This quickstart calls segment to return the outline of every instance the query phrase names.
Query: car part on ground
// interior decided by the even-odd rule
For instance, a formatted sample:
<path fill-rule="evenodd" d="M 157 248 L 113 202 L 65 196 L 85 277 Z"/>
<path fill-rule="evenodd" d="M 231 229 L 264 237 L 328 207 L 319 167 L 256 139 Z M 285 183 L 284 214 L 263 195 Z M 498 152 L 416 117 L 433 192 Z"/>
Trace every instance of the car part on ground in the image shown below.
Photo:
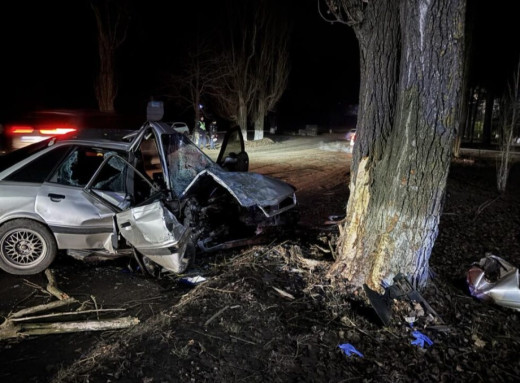
<path fill-rule="evenodd" d="M 427 312 L 437 323 L 442 323 L 442 319 L 422 296 L 413 286 L 405 275 L 399 274 L 393 278 L 394 284 L 385 288 L 384 294 L 382 295 L 371 289 L 365 284 L 363 286 L 365 292 L 370 303 L 385 326 L 389 325 L 393 316 L 393 306 L 394 300 L 404 300 L 414 304 L 416 303 L 422 306 L 424 310 L 423 317 Z M 410 323 L 414 323 L 417 318 L 410 318 Z"/>
<path fill-rule="evenodd" d="M 0 268 L 15 274 L 28 274 L 40 272 L 52 262 L 57 250 L 65 250 L 76 258 L 94 257 L 111 258 L 136 254 L 144 269 L 154 274 L 157 267 L 178 273 L 185 271 L 195 244 L 200 251 L 207 252 L 256 243 L 264 238 L 270 227 L 294 224 L 298 218 L 294 187 L 269 177 L 247 172 L 249 161 L 239 129 L 235 128 L 226 134 L 216 164 L 186 137 L 165 122 L 147 122 L 139 131 L 112 139 L 87 137 L 83 132 L 69 136 L 48 139 L 8 154 L 0 166 L 0 231 L 1 247 Z"/>
<path fill-rule="evenodd" d="M 517 310 L 520 310 L 520 277 L 518 268 L 496 255 L 488 254 L 477 263 L 473 264 L 467 273 L 467 283 L 471 295 L 481 300 L 495 303 L 495 304 Z"/>

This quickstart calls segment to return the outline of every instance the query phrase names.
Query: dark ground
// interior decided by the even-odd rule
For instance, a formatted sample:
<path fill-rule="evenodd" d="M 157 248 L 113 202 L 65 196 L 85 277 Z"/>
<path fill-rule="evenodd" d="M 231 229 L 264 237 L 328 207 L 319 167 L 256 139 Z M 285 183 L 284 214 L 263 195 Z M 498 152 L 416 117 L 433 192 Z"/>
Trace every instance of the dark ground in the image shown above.
<path fill-rule="evenodd" d="M 112 317 L 131 315 L 139 317 L 141 324 L 127 330 L 41 336 L 0 341 L 0 381 L 5 382 L 241 382 L 285 382 L 289 381 L 344 382 L 356 381 L 371 382 L 520 382 L 520 313 L 481 302 L 469 296 L 465 282 L 465 274 L 471 264 L 490 252 L 520 266 L 520 167 L 516 165 L 511 175 L 508 193 L 499 197 L 495 190 L 495 162 L 478 159 L 474 161 L 454 161 L 450 174 L 447 199 L 438 237 L 430 262 L 434 275 L 423 295 L 443 319 L 448 331 L 419 328 L 435 343 L 424 349 L 414 345 L 410 327 L 399 318 L 385 328 L 360 294 L 346 298 L 332 293 L 324 273 L 333 260 L 328 247 L 334 244 L 335 232 L 303 227 L 290 237 L 277 238 L 269 245 L 197 259 L 190 273 L 206 277 L 208 281 L 195 287 L 182 286 L 176 278 L 150 279 L 129 271 L 125 260 L 97 265 L 85 265 L 64 257 L 52 265 L 59 287 L 73 297 L 89 303 L 88 307 L 127 308 L 124 313 L 108 313 Z M 1 273 L 0 278 L 0 315 L 55 299 L 28 285 L 28 281 L 45 287 L 46 276 L 16 277 Z M 324 210 L 322 216 L 339 211 L 344 205 L 345 190 L 340 188 L 334 206 L 315 205 L 307 194 L 303 208 Z M 348 342 L 365 355 L 348 357 L 337 347 Z M 293 299 L 282 296 L 275 287 L 291 294 Z"/>

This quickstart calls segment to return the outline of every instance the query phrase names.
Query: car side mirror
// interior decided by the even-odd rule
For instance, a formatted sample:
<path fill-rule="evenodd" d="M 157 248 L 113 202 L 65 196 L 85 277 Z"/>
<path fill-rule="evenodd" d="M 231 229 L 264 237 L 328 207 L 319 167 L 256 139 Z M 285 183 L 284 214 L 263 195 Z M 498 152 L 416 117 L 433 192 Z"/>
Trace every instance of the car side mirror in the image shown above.
<path fill-rule="evenodd" d="M 230 171 L 243 172 L 248 171 L 249 167 L 249 158 L 247 152 L 241 152 L 237 154 L 231 151 L 225 158 L 222 164 L 222 167 Z"/>

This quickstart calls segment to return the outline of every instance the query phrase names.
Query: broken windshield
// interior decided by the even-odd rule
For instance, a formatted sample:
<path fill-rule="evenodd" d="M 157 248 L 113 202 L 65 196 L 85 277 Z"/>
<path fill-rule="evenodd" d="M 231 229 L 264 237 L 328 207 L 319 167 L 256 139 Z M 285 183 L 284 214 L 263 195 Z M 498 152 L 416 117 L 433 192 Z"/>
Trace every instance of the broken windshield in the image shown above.
<path fill-rule="evenodd" d="M 193 144 L 186 136 L 179 134 L 162 134 L 162 142 L 166 157 L 167 165 L 169 170 L 170 184 L 175 195 L 180 196 L 185 190 L 194 178 L 203 170 L 222 169 Z"/>

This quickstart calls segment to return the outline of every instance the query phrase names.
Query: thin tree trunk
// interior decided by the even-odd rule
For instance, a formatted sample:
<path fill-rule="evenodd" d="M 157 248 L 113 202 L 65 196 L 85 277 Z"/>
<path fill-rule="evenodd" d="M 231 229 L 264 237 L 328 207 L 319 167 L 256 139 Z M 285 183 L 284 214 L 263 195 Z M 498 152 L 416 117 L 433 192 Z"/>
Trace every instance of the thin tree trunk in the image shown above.
<path fill-rule="evenodd" d="M 481 100 L 481 91 L 477 89 L 477 98 L 473 100 L 472 105 L 471 116 L 469 128 L 470 137 L 470 141 L 472 144 L 475 140 L 475 129 L 477 118 L 479 107 Z"/>
<path fill-rule="evenodd" d="M 114 112 L 114 103 L 117 93 L 117 85 L 115 77 L 115 52 L 118 46 L 125 41 L 128 28 L 128 11 L 127 4 L 123 2 L 97 2 L 91 1 L 91 7 L 94 13 L 96 19 L 98 44 L 99 63 L 100 67 L 95 86 L 96 95 L 100 111 L 107 112 Z"/>
<path fill-rule="evenodd" d="M 265 102 L 264 98 L 261 95 L 258 99 L 255 121 L 254 122 L 254 140 L 260 140 L 264 138 L 264 121 L 266 113 Z"/>
<path fill-rule="evenodd" d="M 520 61 L 519 61 L 515 74 L 514 73 L 512 84 L 509 88 L 509 94 L 503 98 L 501 111 L 502 115 L 502 121 L 501 125 L 502 130 L 500 136 L 500 146 L 499 161 L 497 165 L 497 188 L 499 192 L 504 193 L 506 189 L 511 166 L 511 153 L 513 137 L 519 117 L 520 99 Z"/>
<path fill-rule="evenodd" d="M 98 102 L 99 110 L 103 112 L 112 112 L 115 110 L 114 106 L 114 102 L 117 92 L 115 82 L 115 73 L 114 69 L 115 53 L 108 47 L 104 46 L 100 41 L 99 45 L 100 69 L 96 86 L 96 94 Z"/>
<path fill-rule="evenodd" d="M 491 90 L 488 89 L 486 94 L 485 105 L 485 111 L 483 129 L 483 144 L 488 147 L 491 145 L 492 125 L 492 119 L 494 100 L 494 96 Z"/>
<path fill-rule="evenodd" d="M 244 140 L 245 141 L 247 141 L 247 106 L 243 97 L 239 95 L 239 100 L 238 115 L 237 122 L 241 129 Z"/>
<path fill-rule="evenodd" d="M 461 89 L 461 106 L 460 117 L 458 123 L 458 128 L 456 137 L 454 142 L 453 151 L 454 157 L 458 158 L 460 155 L 460 150 L 463 138 L 464 138 L 467 130 L 469 111 L 469 101 L 471 92 L 471 88 L 469 86 L 469 78 L 471 58 L 471 53 L 473 49 L 472 44 L 472 40 L 474 25 L 474 23 L 470 21 L 474 18 L 469 17 L 466 26 L 464 53 L 464 58 L 463 77 Z"/>

